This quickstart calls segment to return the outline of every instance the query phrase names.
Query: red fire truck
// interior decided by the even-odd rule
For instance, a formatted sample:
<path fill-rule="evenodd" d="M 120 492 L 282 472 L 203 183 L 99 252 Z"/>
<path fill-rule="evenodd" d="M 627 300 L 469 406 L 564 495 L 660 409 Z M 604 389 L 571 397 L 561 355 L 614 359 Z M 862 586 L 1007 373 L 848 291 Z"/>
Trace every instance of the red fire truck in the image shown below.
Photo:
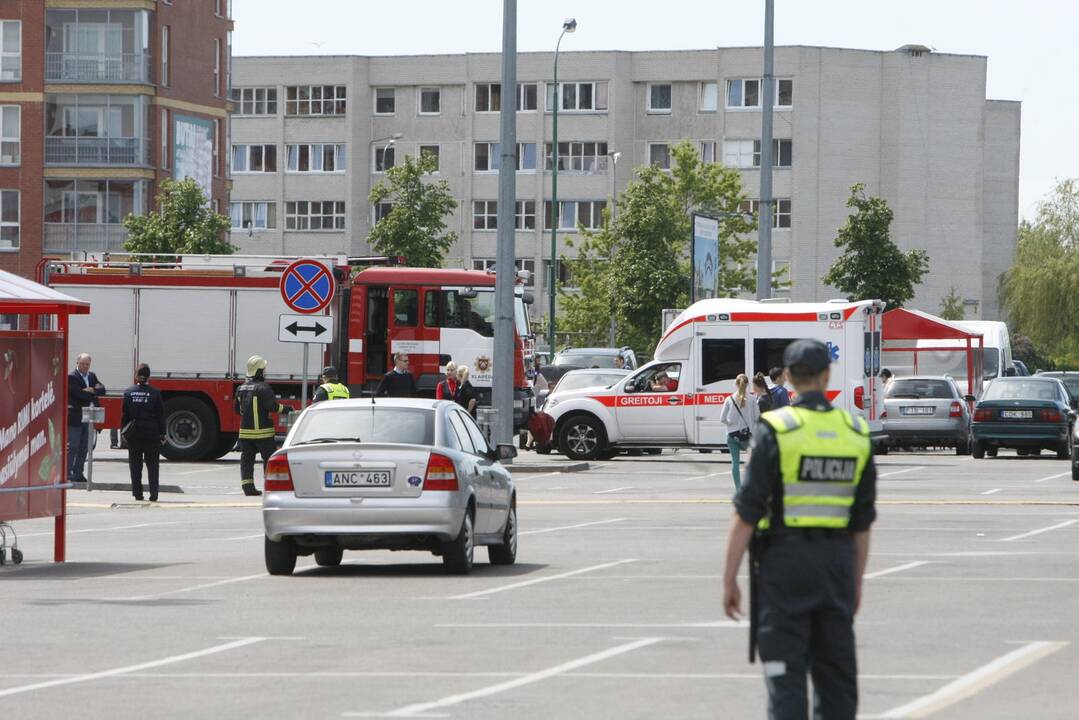
<path fill-rule="evenodd" d="M 163 453 L 172 460 L 216 459 L 229 451 L 236 441 L 240 419 L 233 411 L 233 389 L 244 380 L 246 358 L 257 353 L 268 360 L 267 378 L 284 404 L 300 405 L 304 344 L 278 342 L 279 315 L 295 313 L 287 307 L 278 288 L 282 272 L 294 258 L 279 256 L 183 256 L 173 263 L 139 262 L 135 255 L 120 261 L 105 256 L 84 261 L 44 260 L 39 267 L 39 281 L 73 296 L 93 302 L 94 314 L 72 318 L 69 343 L 72 368 L 76 353 L 90 352 L 96 374 L 107 387 L 105 428 L 119 426 L 121 395 L 139 363 L 148 363 L 166 400 L 167 438 Z M 335 364 L 354 397 L 373 390 L 392 363 L 393 352 L 406 352 L 421 394 L 432 396 L 449 360 L 468 366 L 482 405 L 490 404 L 495 313 L 495 276 L 492 272 L 386 266 L 387 258 L 310 257 L 328 268 L 336 280 L 336 295 L 323 314 L 334 318 L 334 341 L 328 345 L 315 345 L 309 350 L 310 398 L 322 365 Z M 534 347 L 525 306 L 533 301 L 519 277 L 515 289 L 514 427 L 524 423 L 534 399 L 525 372 Z"/>

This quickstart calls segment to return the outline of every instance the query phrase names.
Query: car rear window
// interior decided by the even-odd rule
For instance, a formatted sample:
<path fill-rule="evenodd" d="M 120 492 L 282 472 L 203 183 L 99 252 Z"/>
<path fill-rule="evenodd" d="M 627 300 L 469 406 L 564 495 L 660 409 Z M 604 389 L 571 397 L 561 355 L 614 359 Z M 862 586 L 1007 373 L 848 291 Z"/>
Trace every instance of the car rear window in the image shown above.
<path fill-rule="evenodd" d="M 952 399 L 954 395 L 950 384 L 943 380 L 896 379 L 890 384 L 885 397 L 892 398 L 937 399 Z"/>
<path fill-rule="evenodd" d="M 381 407 L 374 404 L 366 407 L 334 408 L 318 409 L 309 413 L 302 419 L 290 441 L 291 444 L 323 439 L 357 439 L 362 442 L 382 442 L 433 445 L 434 410 L 418 408 Z"/>
<path fill-rule="evenodd" d="M 1060 400 L 1060 393 L 1054 382 L 1050 381 L 996 379 L 985 392 L 982 400 L 1009 400 L 1013 399 L 1028 400 Z"/>

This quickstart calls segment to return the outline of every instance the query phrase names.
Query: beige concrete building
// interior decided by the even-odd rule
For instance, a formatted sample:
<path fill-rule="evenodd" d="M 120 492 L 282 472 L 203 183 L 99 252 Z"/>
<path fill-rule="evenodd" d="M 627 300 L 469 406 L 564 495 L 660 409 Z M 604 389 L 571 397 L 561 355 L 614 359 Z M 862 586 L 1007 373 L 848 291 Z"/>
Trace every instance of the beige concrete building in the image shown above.
<path fill-rule="evenodd" d="M 915 45 L 888 52 L 794 46 L 776 48 L 774 195 L 778 198 L 774 237 L 776 265 L 789 267 L 794 300 L 824 300 L 838 293 L 819 282 L 837 253 L 832 241 L 846 217 L 849 187 L 858 181 L 887 199 L 895 212 L 893 238 L 901 248 L 926 247 L 932 268 L 913 305 L 934 313 L 952 286 L 966 300 L 968 317 L 997 318 L 997 279 L 1014 257 L 1018 208 L 1020 103 L 986 99 L 986 57 L 939 54 Z M 498 142 L 500 57 L 496 54 L 384 57 L 236 57 L 232 133 L 232 240 L 245 252 L 284 253 L 337 252 L 368 254 L 366 235 L 382 208 L 371 207 L 367 196 L 386 168 L 407 154 L 438 153 L 440 178 L 446 178 L 461 206 L 448 224 L 460 237 L 446 264 L 486 268 L 495 258 Z M 748 197 L 758 196 L 761 111 L 761 48 L 721 48 L 712 50 L 640 52 L 564 52 L 560 57 L 559 159 L 560 249 L 580 224 L 595 224 L 608 198 L 625 187 L 637 165 L 669 162 L 669 146 L 685 138 L 696 144 L 705 159 L 740 168 Z M 517 264 L 535 273 L 535 289 L 542 294 L 550 243 L 544 202 L 550 200 L 551 76 L 552 54 L 527 52 L 518 58 Z"/>

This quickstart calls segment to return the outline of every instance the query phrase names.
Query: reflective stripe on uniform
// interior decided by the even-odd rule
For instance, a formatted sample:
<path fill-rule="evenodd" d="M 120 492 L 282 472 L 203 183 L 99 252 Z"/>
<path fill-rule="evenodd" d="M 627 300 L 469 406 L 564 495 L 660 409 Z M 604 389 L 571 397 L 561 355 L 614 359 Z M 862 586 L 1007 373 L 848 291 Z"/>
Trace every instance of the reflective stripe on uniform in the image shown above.
<path fill-rule="evenodd" d="M 760 418 L 765 421 L 779 433 L 792 431 L 798 428 L 801 424 L 801 420 L 798 415 L 794 412 L 794 408 L 790 406 L 785 407 L 772 411 L 766 412 Z"/>
<path fill-rule="evenodd" d="M 856 485 L 845 483 L 803 481 L 798 483 L 798 496 L 806 498 L 835 497 L 838 499 L 853 499 L 855 493 Z"/>

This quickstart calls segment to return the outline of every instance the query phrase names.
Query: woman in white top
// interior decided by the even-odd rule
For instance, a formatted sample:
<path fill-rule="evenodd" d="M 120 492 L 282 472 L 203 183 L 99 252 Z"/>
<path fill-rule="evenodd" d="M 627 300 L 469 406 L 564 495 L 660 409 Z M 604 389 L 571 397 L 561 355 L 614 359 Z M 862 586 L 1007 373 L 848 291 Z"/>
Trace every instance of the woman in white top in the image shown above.
<path fill-rule="evenodd" d="M 720 421 L 727 425 L 727 442 L 731 453 L 732 473 L 736 490 L 740 489 L 740 454 L 742 449 L 748 449 L 751 432 L 759 420 L 759 409 L 757 403 L 748 397 L 747 391 L 749 380 L 745 374 L 739 374 L 735 380 L 735 392 L 726 398 L 721 409 Z"/>

